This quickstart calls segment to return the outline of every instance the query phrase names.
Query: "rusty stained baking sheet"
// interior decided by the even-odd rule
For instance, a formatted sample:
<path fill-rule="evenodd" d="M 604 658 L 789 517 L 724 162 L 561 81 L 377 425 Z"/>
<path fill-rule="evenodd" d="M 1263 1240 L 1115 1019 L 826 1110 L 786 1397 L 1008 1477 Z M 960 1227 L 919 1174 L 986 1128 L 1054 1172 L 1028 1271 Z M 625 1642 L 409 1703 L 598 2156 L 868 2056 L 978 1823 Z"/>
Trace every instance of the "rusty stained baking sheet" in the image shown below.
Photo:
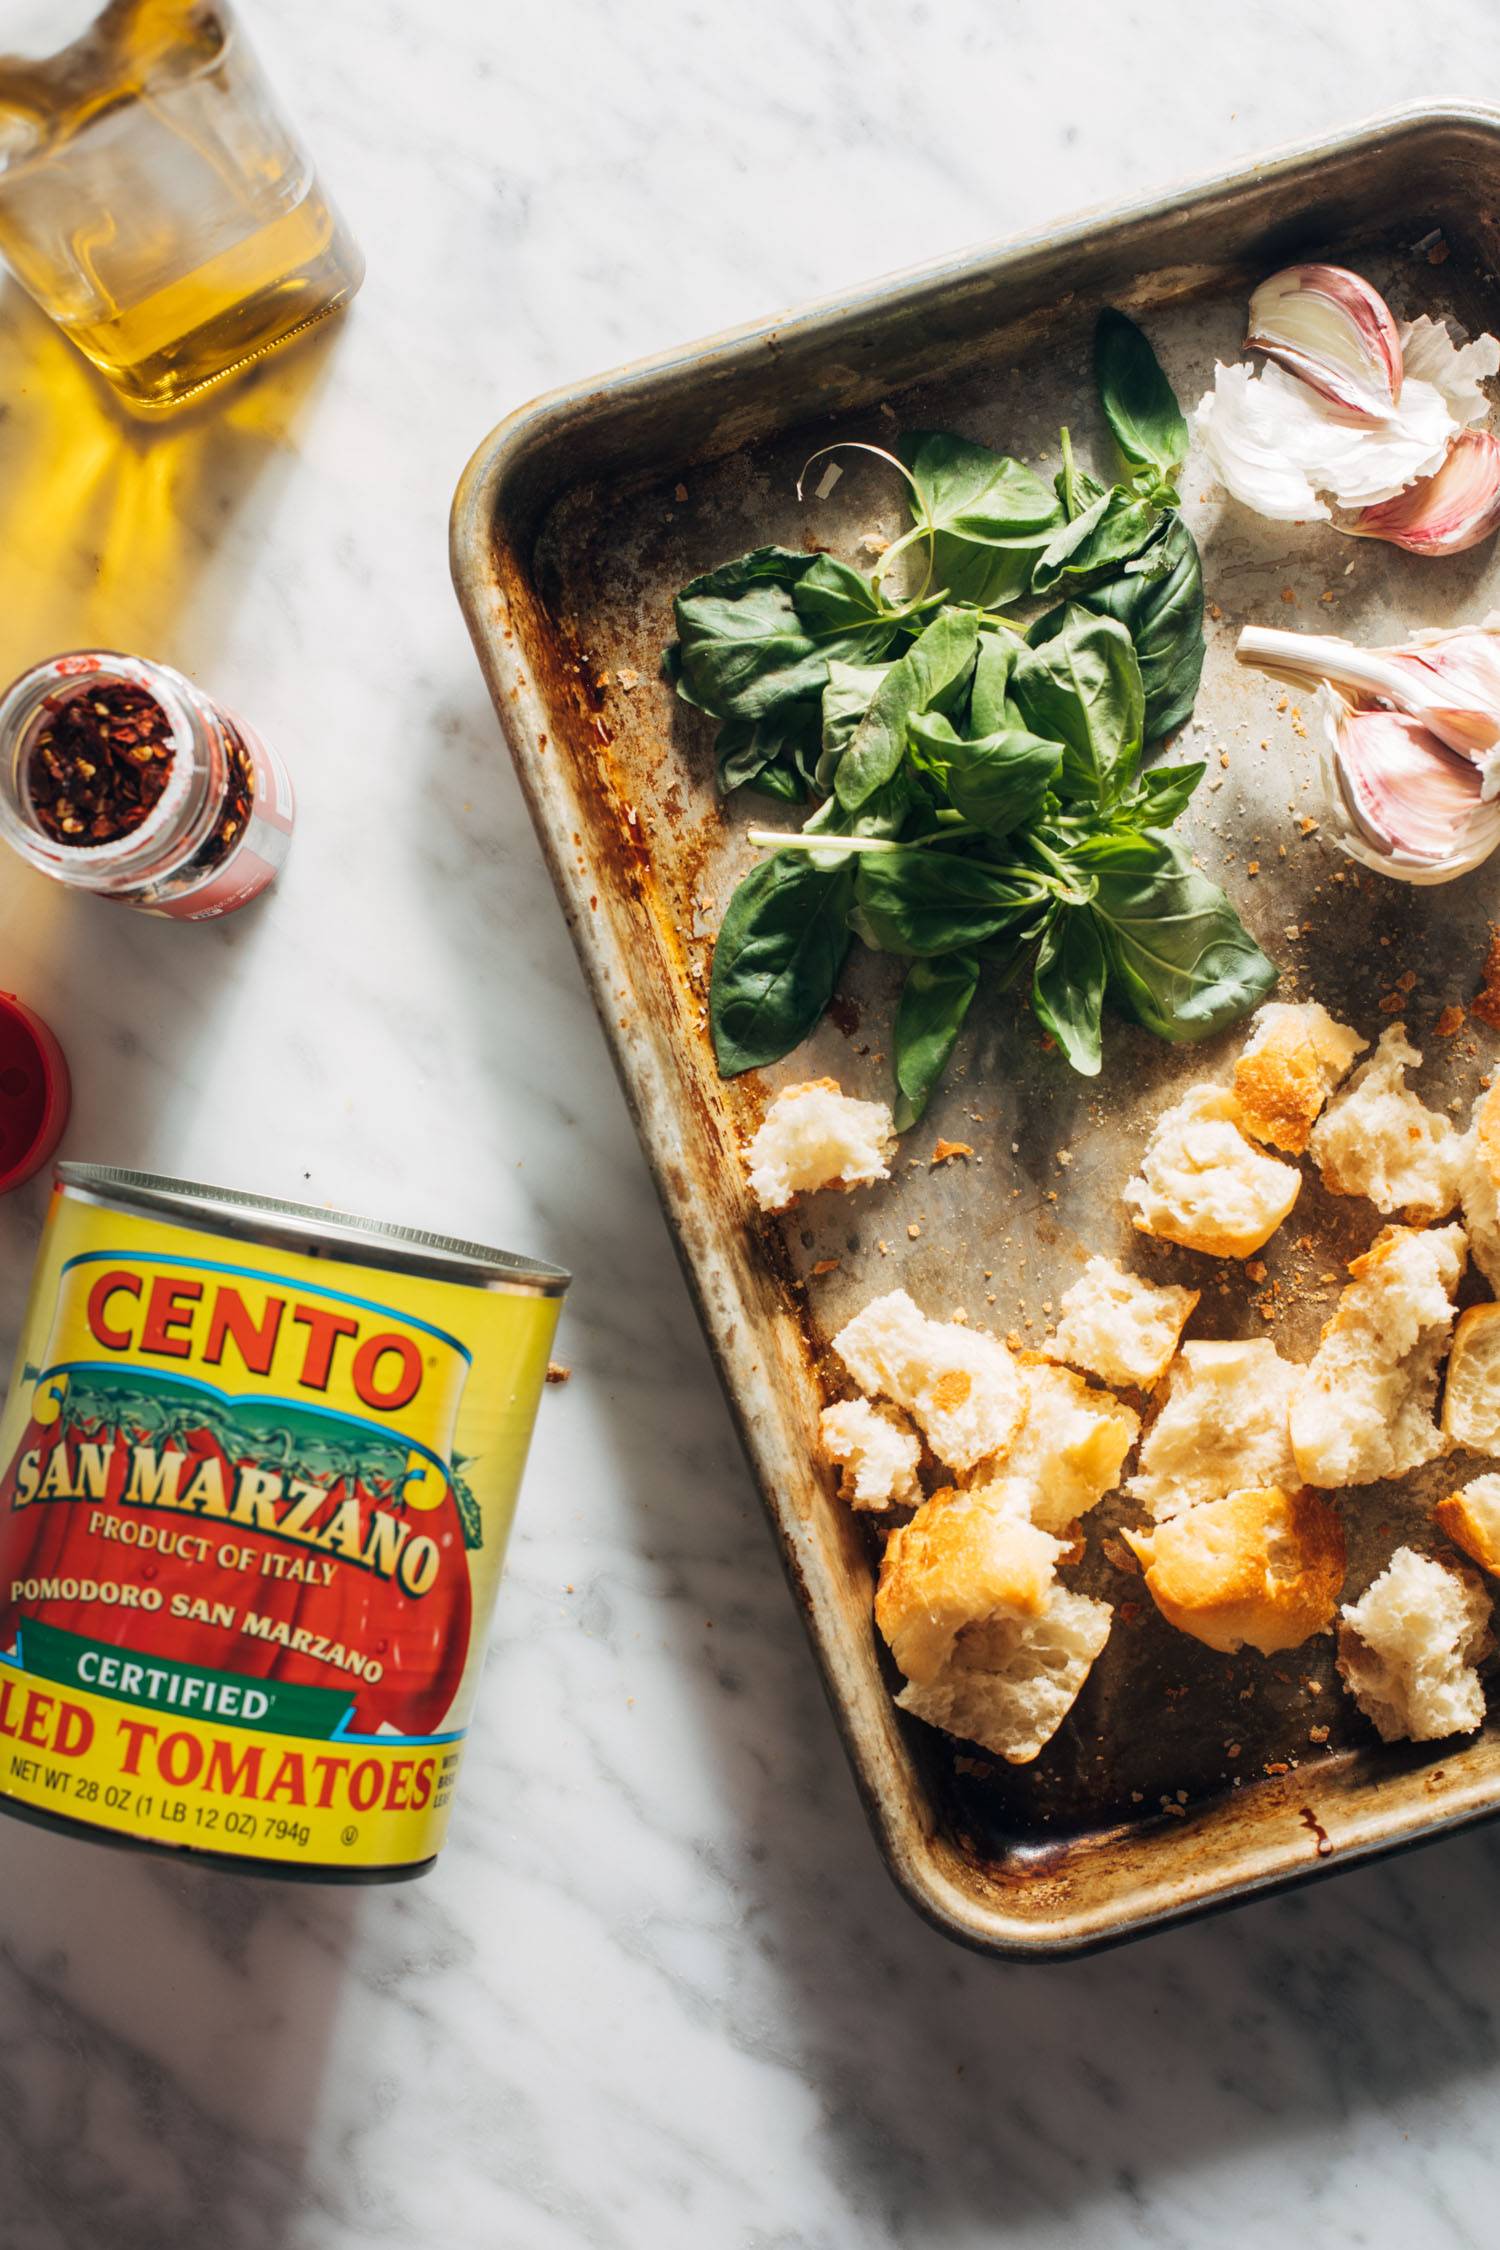
<path fill-rule="evenodd" d="M 1186 408 L 1240 350 L 1248 288 L 1292 255 L 1355 262 L 1402 316 L 1450 314 L 1471 332 L 1500 325 L 1500 115 L 1448 109 L 1389 119 L 1141 209 L 970 258 L 538 403 L 503 425 L 474 459 L 454 508 L 454 568 L 463 604 L 883 1849 L 911 1899 L 952 1935 L 997 1953 L 1072 1953 L 1500 1810 L 1500 1738 L 1383 1749 L 1338 1686 L 1328 1637 L 1273 1660 L 1216 1655 L 1159 1618 L 1116 1532 L 1134 1513 L 1117 1497 L 1087 1518 L 1087 1555 L 1068 1580 L 1115 1605 L 1115 1628 L 1072 1715 L 1034 1765 L 1016 1769 L 894 1711 L 895 1674 L 869 1614 L 879 1537 L 851 1519 L 812 1457 L 818 1404 L 843 1386 L 828 1340 L 870 1296 L 901 1285 L 925 1307 L 1037 1344 L 1059 1296 L 1094 1251 L 1204 1292 L 1191 1335 L 1271 1335 L 1287 1357 L 1310 1357 L 1343 1271 L 1382 1223 L 1367 1203 L 1324 1195 L 1311 1168 L 1293 1216 L 1251 1266 L 1208 1260 L 1135 1235 L 1118 1198 L 1154 1117 L 1191 1078 L 1226 1074 L 1242 1034 L 1175 1050 L 1110 1017 L 1100 1078 L 1074 1077 L 1012 994 L 981 993 L 946 1080 L 882 1188 L 810 1198 L 777 1222 L 748 1204 L 738 1150 L 776 1086 L 826 1072 L 851 1092 L 889 1099 L 888 1031 L 900 965 L 855 948 L 832 1017 L 783 1065 L 721 1085 L 706 1032 L 711 941 L 732 888 L 757 857 L 743 830 L 789 818 L 765 798 L 715 796 L 711 723 L 677 703 L 657 672 L 678 586 L 756 544 L 825 545 L 862 566 L 906 521 L 899 479 L 856 452 L 825 499 L 797 503 L 796 478 L 810 452 L 839 438 L 888 444 L 913 427 L 950 428 L 1053 471 L 1060 422 L 1096 471 L 1112 470 L 1089 369 L 1093 319 L 1106 302 L 1142 319 Z M 1210 771 L 1181 828 L 1283 971 L 1281 997 L 1317 997 L 1373 1040 L 1400 1008 L 1427 1061 L 1419 1082 L 1427 1101 L 1462 1115 L 1498 1047 L 1481 1025 L 1435 1038 L 1439 1012 L 1472 996 L 1500 891 L 1500 863 L 1440 889 L 1412 889 L 1359 870 L 1323 839 L 1312 724 L 1296 697 L 1233 662 L 1238 629 L 1251 620 L 1375 641 L 1484 614 L 1500 597 L 1495 547 L 1435 564 L 1322 528 L 1266 524 L 1212 488 L 1195 445 L 1181 484 L 1206 567 L 1208 656 L 1194 722 L 1165 755 L 1207 757 Z M 1480 1463 L 1457 1460 L 1404 1483 L 1342 1494 L 1352 1599 L 1404 1538 L 1431 1548 L 1430 1500 Z M 971 1144 L 973 1156 L 934 1165 L 938 1139 Z"/>

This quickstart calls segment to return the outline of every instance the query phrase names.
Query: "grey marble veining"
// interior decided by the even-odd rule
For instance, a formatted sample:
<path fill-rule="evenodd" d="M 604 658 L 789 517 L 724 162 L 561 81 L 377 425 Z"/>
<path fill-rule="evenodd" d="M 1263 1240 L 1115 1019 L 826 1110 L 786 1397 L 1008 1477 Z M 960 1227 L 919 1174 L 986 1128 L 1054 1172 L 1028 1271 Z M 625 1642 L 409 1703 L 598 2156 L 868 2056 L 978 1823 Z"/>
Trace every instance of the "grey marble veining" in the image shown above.
<path fill-rule="evenodd" d="M 546 1397 L 453 1837 L 437 1873 L 411 1888 L 329 1893 L 201 1873 L 0 1826 L 0 2250 L 426 2250 L 860 2250 L 1432 2244 L 1492 2242 L 1500 2059 L 1499 1841 L 1479 1835 L 1088 1963 L 1022 1971 L 965 1956 L 918 1922 L 881 1872 L 700 1339 L 446 580 L 446 505 L 467 453 L 499 415 L 555 381 L 1422 94 L 1500 97 L 1500 20 L 1479 1 L 1208 10 L 1178 0 L 1028 9 L 989 0 L 487 5 L 478 0 L 246 0 L 248 15 L 370 257 L 370 281 L 348 321 L 208 412 L 156 436 L 126 429 L 13 286 L 0 285 L 0 672 L 69 642 L 136 644 L 178 663 L 254 718 L 294 765 L 303 811 L 289 871 L 267 906 L 219 928 L 172 928 L 62 897 L 9 862 L 0 869 L 0 978 L 50 1015 L 76 1066 L 72 1153 L 384 1211 L 558 1258 L 577 1271 L 561 1345 L 575 1378 Z M 34 1189 L 0 1204 L 0 1345 L 15 1336 L 42 1200 Z"/>

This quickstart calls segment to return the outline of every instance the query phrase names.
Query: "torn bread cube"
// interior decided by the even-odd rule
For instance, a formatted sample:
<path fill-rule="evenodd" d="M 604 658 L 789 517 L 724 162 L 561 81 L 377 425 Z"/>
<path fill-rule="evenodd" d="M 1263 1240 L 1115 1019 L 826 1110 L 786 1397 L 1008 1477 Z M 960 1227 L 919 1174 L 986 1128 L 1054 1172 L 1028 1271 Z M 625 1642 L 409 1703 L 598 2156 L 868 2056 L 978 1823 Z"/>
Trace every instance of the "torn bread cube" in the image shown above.
<path fill-rule="evenodd" d="M 1257 1139 L 1297 1155 L 1306 1150 L 1313 1123 L 1369 1041 L 1334 1019 L 1320 1003 L 1271 1002 L 1262 1007 L 1252 1020 L 1251 1036 L 1234 1067 L 1233 1088 L 1240 1126 Z"/>
<path fill-rule="evenodd" d="M 1345 1571 L 1345 1541 L 1339 1514 L 1328 1500 L 1304 1489 L 1265 1488 L 1237 1492 L 1193 1507 L 1147 1532 L 1124 1531 L 1124 1538 L 1142 1562 L 1148 1591 L 1167 1622 L 1216 1650 L 1233 1654 L 1246 1644 L 1268 1656 L 1298 1645 L 1331 1627 Z"/>
<path fill-rule="evenodd" d="M 1465 1268 L 1467 1245 L 1461 1226 L 1436 1229 L 1386 1228 L 1367 1253 L 1353 1261 L 1334 1316 L 1325 1327 L 1314 1359 L 1301 1375 L 1291 1406 L 1290 1429 L 1299 1480 L 1319 1487 L 1340 1487 L 1401 1475 L 1442 1455 L 1448 1443 L 1434 1418 L 1439 1367 L 1454 1321 L 1453 1297 Z"/>
<path fill-rule="evenodd" d="M 1443 1398 L 1442 1428 L 1452 1443 L 1490 1454 L 1500 1453 L 1500 1302 L 1471 1306 L 1460 1315 L 1454 1331 Z"/>
<path fill-rule="evenodd" d="M 1048 1532 L 1060 1532 L 1099 1503 L 1118 1483 L 1122 1466 L 1139 1432 L 1139 1416 L 1110 1393 L 1089 1385 L 1079 1374 L 1033 1354 L 1020 1357 L 1027 1402 L 1025 1421 L 1001 1466 L 1000 1478 L 987 1477 L 984 1466 L 976 1473 L 999 1505 L 1015 1509 Z"/>
<path fill-rule="evenodd" d="M 1161 1378 L 1178 1347 L 1181 1331 L 1199 1301 L 1199 1291 L 1175 1286 L 1157 1286 L 1138 1278 L 1101 1256 L 1094 1256 L 1062 1297 L 1056 1333 L 1043 1348 L 1048 1356 L 1100 1377 L 1105 1382 L 1149 1390 Z"/>
<path fill-rule="evenodd" d="M 871 1396 L 886 1398 L 909 1413 L 923 1431 L 936 1457 L 959 1473 L 1007 1453 L 1027 1410 L 1021 1370 L 1004 1344 L 985 1332 L 927 1318 L 904 1291 L 897 1290 L 869 1302 L 833 1340 L 833 1346 L 859 1387 Z"/>
<path fill-rule="evenodd" d="M 1135 1226 L 1143 1232 L 1216 1256 L 1242 1259 L 1262 1247 L 1291 1210 L 1302 1185 L 1300 1171 L 1260 1151 L 1238 1128 L 1234 1095 L 1226 1088 L 1202 1082 L 1193 1086 L 1158 1119 L 1135 1177 L 1128 1182 L 1123 1197 Z"/>
<path fill-rule="evenodd" d="M 750 1188 L 762 1211 L 783 1211 L 800 1194 L 831 1187 L 844 1189 L 886 1179 L 896 1139 L 892 1114 L 887 1105 L 846 1096 L 834 1080 L 824 1078 L 784 1088 L 774 1098 L 746 1151 Z"/>
<path fill-rule="evenodd" d="M 1043 1609 L 1035 1615 L 1004 1615 L 964 1629 L 947 1666 L 933 1682 L 908 1685 L 896 1699 L 899 1706 L 928 1724 L 968 1740 L 1015 1765 L 1030 1763 L 1051 1739 L 1075 1703 L 1109 1635 L 1114 1615 L 1109 1605 L 1055 1583 Z"/>
<path fill-rule="evenodd" d="M 1461 1139 L 1448 1119 L 1430 1110 L 1405 1083 L 1405 1071 L 1419 1067 L 1423 1056 L 1407 1042 L 1405 1024 L 1397 1021 L 1384 1032 L 1375 1051 L 1332 1102 L 1311 1133 L 1308 1146 L 1326 1187 L 1335 1194 L 1365 1196 L 1384 1214 L 1400 1211 L 1415 1222 L 1445 1218 L 1457 1202 Z"/>
<path fill-rule="evenodd" d="M 1190 1340 L 1170 1368 L 1162 1405 L 1143 1442 L 1138 1469 L 1125 1488 L 1158 1521 L 1169 1520 L 1183 1510 L 1239 1490 L 1267 1486 L 1294 1487 L 1302 1483 L 1293 1463 L 1288 1414 L 1301 1369 L 1282 1359 L 1268 1338 L 1237 1341 Z"/>
<path fill-rule="evenodd" d="M 915 1504 L 922 1498 L 917 1473 L 921 1443 L 905 1417 L 895 1407 L 862 1399 L 842 1400 L 824 1408 L 820 1416 L 820 1440 L 823 1454 L 841 1469 L 841 1490 L 853 1508 L 860 1511 L 882 1510 L 895 1505 Z"/>
<path fill-rule="evenodd" d="M 1462 1137 L 1458 1159 L 1458 1179 L 1465 1224 L 1475 1265 L 1495 1289 L 1500 1290 L 1500 1080 L 1475 1100 L 1469 1131 Z"/>
<path fill-rule="evenodd" d="M 933 1682 L 943 1671 L 961 1631 L 995 1617 L 1037 1617 L 1046 1606 L 1061 1545 L 1029 1522 L 1024 1515 L 993 1505 L 986 1493 L 943 1489 L 927 1500 L 907 1524 L 896 1529 L 887 1541 L 875 1601 L 875 1619 L 906 1679 L 921 1684 Z"/>
<path fill-rule="evenodd" d="M 1484 1719 L 1484 1696 L 1476 1666 L 1490 1642 L 1490 1603 L 1480 1580 L 1462 1567 L 1445 1565 L 1402 1546 L 1358 1603 L 1343 1607 L 1337 1666 L 1348 1690 L 1384 1740 L 1432 1740 L 1477 1730 Z"/>
<path fill-rule="evenodd" d="M 1500 1474 L 1488 1473 L 1473 1479 L 1467 1486 L 1440 1501 L 1434 1509 L 1434 1519 L 1447 1536 L 1486 1572 L 1500 1577 Z"/>

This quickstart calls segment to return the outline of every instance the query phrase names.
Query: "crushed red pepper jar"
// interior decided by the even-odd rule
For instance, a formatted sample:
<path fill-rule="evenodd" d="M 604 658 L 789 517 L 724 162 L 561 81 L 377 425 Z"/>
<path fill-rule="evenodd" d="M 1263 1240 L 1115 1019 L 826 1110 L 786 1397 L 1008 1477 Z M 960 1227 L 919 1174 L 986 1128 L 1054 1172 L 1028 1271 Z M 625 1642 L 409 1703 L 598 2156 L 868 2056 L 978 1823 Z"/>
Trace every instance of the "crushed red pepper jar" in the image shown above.
<path fill-rule="evenodd" d="M 63 655 L 28 670 L 0 697 L 0 833 L 30 864 L 64 883 L 170 918 L 197 920 L 222 916 L 256 897 L 275 879 L 289 848 L 295 809 L 292 785 L 281 761 L 255 733 L 169 666 L 105 650 Z"/>

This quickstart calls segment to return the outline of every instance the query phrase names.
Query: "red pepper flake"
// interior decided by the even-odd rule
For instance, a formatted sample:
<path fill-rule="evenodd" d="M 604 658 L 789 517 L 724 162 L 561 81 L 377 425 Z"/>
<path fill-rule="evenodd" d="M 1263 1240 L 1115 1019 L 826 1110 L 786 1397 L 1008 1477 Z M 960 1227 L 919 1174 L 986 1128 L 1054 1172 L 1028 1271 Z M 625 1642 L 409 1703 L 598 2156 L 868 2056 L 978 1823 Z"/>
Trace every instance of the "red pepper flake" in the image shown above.
<path fill-rule="evenodd" d="M 92 682 L 83 692 L 46 700 L 44 719 L 27 752 L 24 785 L 34 821 L 49 839 L 68 847 L 85 848 L 114 843 L 144 824 L 166 788 L 175 760 L 171 725 L 163 709 L 147 691 L 124 682 Z"/>

